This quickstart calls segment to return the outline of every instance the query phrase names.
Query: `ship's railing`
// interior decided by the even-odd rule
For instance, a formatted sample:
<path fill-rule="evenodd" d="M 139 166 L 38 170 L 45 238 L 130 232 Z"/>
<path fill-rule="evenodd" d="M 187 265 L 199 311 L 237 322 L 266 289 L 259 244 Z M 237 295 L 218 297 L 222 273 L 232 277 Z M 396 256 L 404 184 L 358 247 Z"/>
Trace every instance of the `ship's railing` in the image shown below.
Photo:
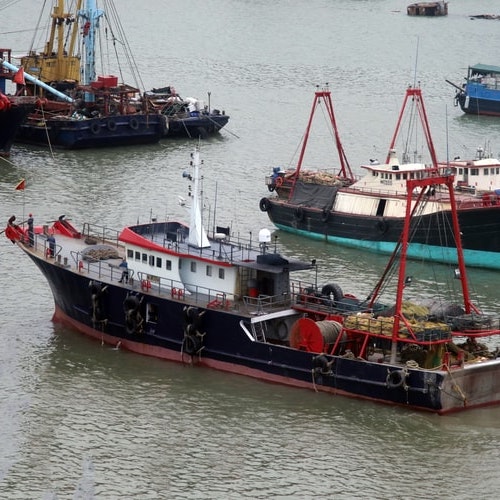
<path fill-rule="evenodd" d="M 359 192 L 359 191 L 377 194 L 387 194 L 387 188 L 391 187 L 398 184 L 402 184 L 401 189 L 396 189 L 389 194 L 391 194 L 396 196 L 406 194 L 406 180 L 421 180 L 444 176 L 446 177 L 455 175 L 455 168 L 448 165 L 443 165 L 441 166 L 433 167 L 431 166 L 416 170 L 388 170 L 378 171 L 379 175 L 386 173 L 390 174 L 394 177 L 391 179 L 381 179 L 381 181 L 385 181 L 387 183 L 382 182 L 383 186 L 379 188 L 353 185 L 345 188 L 346 191 Z M 439 192 L 439 186 L 435 187 L 436 192 Z"/>
<path fill-rule="evenodd" d="M 255 314 L 264 314 L 273 311 L 273 310 L 291 306 L 292 302 L 292 297 L 288 294 L 284 294 L 271 296 L 271 295 L 260 294 L 256 297 L 246 296 L 243 297 L 243 302 L 246 310 Z"/>
<path fill-rule="evenodd" d="M 51 243 L 48 239 L 48 234 L 39 233 L 41 234 L 34 233 L 33 236 L 33 247 L 37 252 L 41 252 L 46 258 L 50 257 L 56 259 L 56 261 L 61 263 L 64 262 L 67 264 L 67 257 L 63 258 L 62 253 L 62 247 L 55 242 Z M 24 243 L 29 245 L 29 236 L 26 236 Z"/>
<path fill-rule="evenodd" d="M 274 251 L 278 249 L 278 243 L 276 239 L 273 243 L 262 244 L 251 238 L 245 238 L 238 235 L 234 236 L 225 235 L 221 233 L 216 233 L 214 238 L 210 240 L 211 246 L 206 248 L 198 248 L 190 246 L 182 241 L 173 241 L 166 238 L 160 243 L 165 247 L 172 250 L 190 255 L 222 261 L 231 262 L 238 262 L 248 260 L 255 260 L 256 255 L 264 253 L 268 251 Z"/>
<path fill-rule="evenodd" d="M 97 240 L 96 243 L 100 242 L 103 243 L 111 243 L 117 246 L 120 246 L 119 239 L 120 231 L 115 230 L 107 227 L 94 224 L 84 223 L 82 234 L 83 239 L 88 238 L 93 240 Z"/>

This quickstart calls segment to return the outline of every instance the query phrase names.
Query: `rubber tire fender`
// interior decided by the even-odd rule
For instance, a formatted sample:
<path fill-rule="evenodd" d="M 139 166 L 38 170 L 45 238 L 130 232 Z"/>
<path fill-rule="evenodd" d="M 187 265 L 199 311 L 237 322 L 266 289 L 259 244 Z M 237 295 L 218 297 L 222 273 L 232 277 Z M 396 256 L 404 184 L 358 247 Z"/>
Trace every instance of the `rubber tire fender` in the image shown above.
<path fill-rule="evenodd" d="M 268 212 L 270 210 L 271 206 L 269 199 L 264 197 L 260 200 L 259 205 L 260 210 L 264 212 Z"/>

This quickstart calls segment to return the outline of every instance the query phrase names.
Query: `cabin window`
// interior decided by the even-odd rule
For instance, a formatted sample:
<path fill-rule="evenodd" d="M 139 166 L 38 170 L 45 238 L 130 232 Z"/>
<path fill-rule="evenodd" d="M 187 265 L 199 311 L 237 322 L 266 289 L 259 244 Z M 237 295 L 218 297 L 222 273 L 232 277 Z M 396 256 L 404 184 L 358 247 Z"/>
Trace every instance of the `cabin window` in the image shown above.
<path fill-rule="evenodd" d="M 411 172 L 410 175 L 410 179 L 414 179 L 415 177 L 415 176 L 414 172 Z"/>
<path fill-rule="evenodd" d="M 133 250 L 128 249 L 127 252 L 127 257 L 130 261 L 131 259 L 132 261 L 134 254 Z"/>
<path fill-rule="evenodd" d="M 135 254 L 135 260 L 140 261 L 140 252 L 136 251 Z"/>
<path fill-rule="evenodd" d="M 190 265 L 191 271 L 192 272 L 196 272 L 196 261 L 191 261 Z"/>
<path fill-rule="evenodd" d="M 206 268 L 206 275 L 210 277 L 211 275 L 212 277 L 212 267 L 211 265 L 207 265 Z"/>
<path fill-rule="evenodd" d="M 161 257 L 157 257 L 156 260 L 156 267 L 161 268 L 162 266 L 162 259 Z"/>
<path fill-rule="evenodd" d="M 484 170 L 484 175 L 489 175 L 489 170 L 490 169 L 486 168 Z"/>
<path fill-rule="evenodd" d="M 148 303 L 146 312 L 147 312 L 146 320 L 147 322 L 156 323 L 158 320 L 158 307 L 156 304 Z"/>
<path fill-rule="evenodd" d="M 223 268 L 219 268 L 219 277 L 220 279 L 224 279 L 225 277 L 225 269 Z"/>
<path fill-rule="evenodd" d="M 463 169 L 461 168 L 458 169 L 458 174 L 461 175 L 463 175 Z"/>
<path fill-rule="evenodd" d="M 149 257 L 149 264 L 150 266 L 154 266 L 155 264 L 155 256 L 151 255 Z"/>
<path fill-rule="evenodd" d="M 403 176 L 403 180 L 407 180 L 408 177 L 406 173 L 404 173 Z"/>
<path fill-rule="evenodd" d="M 473 176 L 478 176 L 479 174 L 479 169 L 475 168 L 471 168 L 470 171 L 470 175 Z"/>
<path fill-rule="evenodd" d="M 142 256 L 142 261 L 143 263 L 147 263 L 148 259 L 148 257 L 146 253 L 143 253 Z"/>
<path fill-rule="evenodd" d="M 172 261 L 170 260 L 166 260 L 166 269 L 170 271 L 172 268 Z"/>
<path fill-rule="evenodd" d="M 401 174 L 397 173 L 399 174 L 396 174 L 396 180 L 401 180 Z"/>
<path fill-rule="evenodd" d="M 495 171 L 496 173 L 497 176 L 500 172 L 500 168 L 497 167 Z"/>

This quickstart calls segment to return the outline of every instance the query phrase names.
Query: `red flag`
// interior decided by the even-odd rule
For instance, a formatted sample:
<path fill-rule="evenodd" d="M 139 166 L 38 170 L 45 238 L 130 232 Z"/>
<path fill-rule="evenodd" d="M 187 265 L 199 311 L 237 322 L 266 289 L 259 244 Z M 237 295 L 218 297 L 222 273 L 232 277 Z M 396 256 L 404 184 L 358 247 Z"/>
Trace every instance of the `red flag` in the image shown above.
<path fill-rule="evenodd" d="M 25 85 L 24 70 L 22 66 L 21 66 L 12 79 L 13 82 L 18 84 L 21 85 Z"/>
<path fill-rule="evenodd" d="M 26 186 L 26 181 L 27 180 L 23 179 L 16 185 L 15 189 L 18 190 L 24 190 Z"/>

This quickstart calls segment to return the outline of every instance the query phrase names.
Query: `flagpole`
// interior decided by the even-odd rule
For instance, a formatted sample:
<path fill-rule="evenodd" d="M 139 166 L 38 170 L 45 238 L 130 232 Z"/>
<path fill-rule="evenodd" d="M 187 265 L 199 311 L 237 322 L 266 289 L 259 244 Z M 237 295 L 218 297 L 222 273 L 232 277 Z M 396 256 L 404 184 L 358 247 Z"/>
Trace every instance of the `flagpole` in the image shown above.
<path fill-rule="evenodd" d="M 20 182 L 14 187 L 16 188 L 14 189 L 23 191 L 22 211 L 22 218 L 24 222 L 22 223 L 23 225 L 25 221 L 26 223 L 25 216 L 25 197 L 26 179 L 22 178 Z"/>

